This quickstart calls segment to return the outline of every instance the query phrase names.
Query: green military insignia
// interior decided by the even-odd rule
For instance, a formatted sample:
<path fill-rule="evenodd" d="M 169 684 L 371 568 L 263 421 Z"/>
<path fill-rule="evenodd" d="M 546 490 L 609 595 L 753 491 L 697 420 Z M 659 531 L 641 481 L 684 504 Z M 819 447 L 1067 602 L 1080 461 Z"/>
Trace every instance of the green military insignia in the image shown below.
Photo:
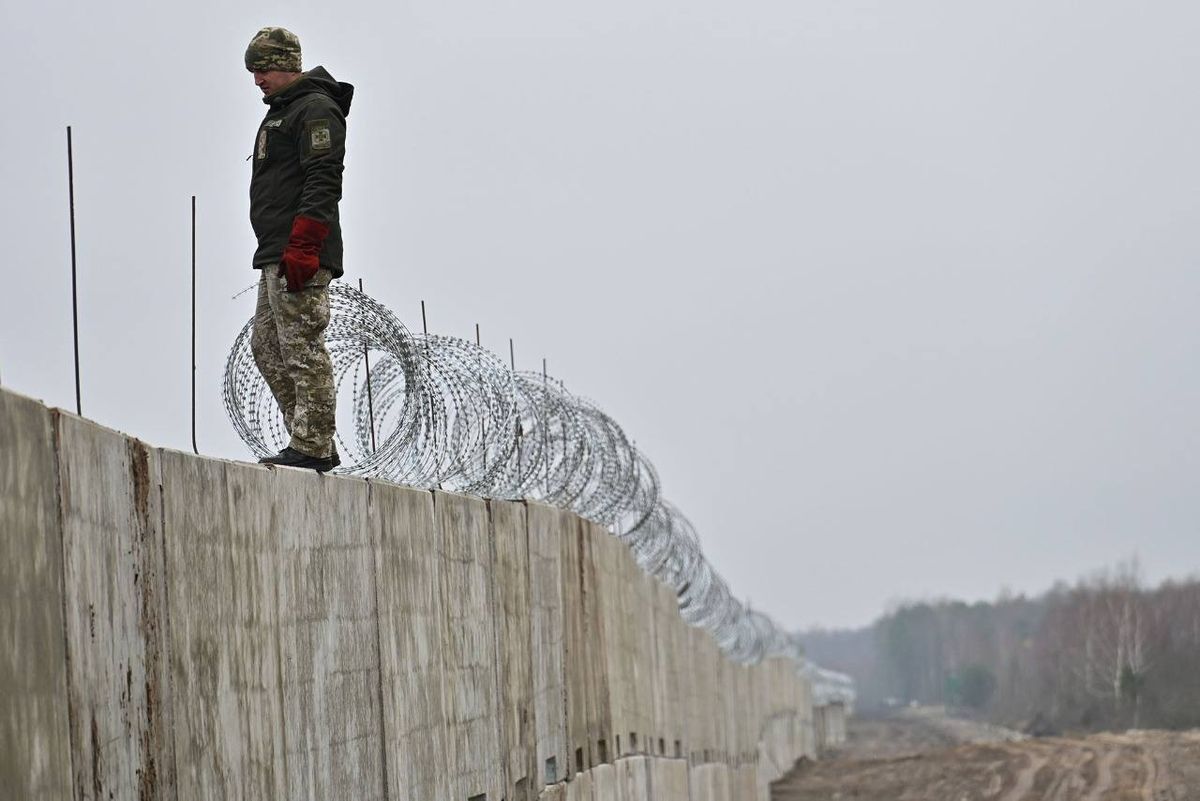
<path fill-rule="evenodd" d="M 324 150 L 330 150 L 332 146 L 332 139 L 329 120 L 325 119 L 311 121 L 309 128 L 310 142 L 311 149 L 315 151 Z"/>
<path fill-rule="evenodd" d="M 265 127 L 259 131 L 260 133 L 258 138 L 256 155 L 259 160 L 264 159 L 267 154 L 267 147 L 268 135 L 267 130 Z"/>

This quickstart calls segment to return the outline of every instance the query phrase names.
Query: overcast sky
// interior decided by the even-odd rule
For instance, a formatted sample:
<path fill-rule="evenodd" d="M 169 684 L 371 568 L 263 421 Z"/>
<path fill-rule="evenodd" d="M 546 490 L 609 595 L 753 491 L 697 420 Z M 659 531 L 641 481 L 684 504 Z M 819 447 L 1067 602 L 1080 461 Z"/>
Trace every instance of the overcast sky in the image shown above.
<path fill-rule="evenodd" d="M 865 624 L 900 597 L 993 598 L 1002 588 L 1033 593 L 1138 553 L 1151 582 L 1198 570 L 1200 132 L 1200 6 L 1194 2 L 1023 0 L 707 0 L 312 2 L 109 3 L 6 3 L 0 41 L 9 73 L 0 143 L 0 384 L 73 409 L 65 125 L 74 125 L 84 415 L 158 445 L 189 449 L 188 203 L 199 195 L 199 443 L 203 454 L 246 458 L 219 402 L 224 357 L 253 306 L 251 259 L 247 161 L 264 107 L 241 58 L 259 27 L 283 24 L 301 37 L 306 68 L 320 64 L 355 86 L 343 207 L 347 273 L 417 330 L 424 298 L 432 331 L 469 337 L 479 322 L 485 344 L 504 355 L 513 336 L 519 368 L 549 370 L 615 417 L 658 467 L 666 495 L 695 522 L 708 556 L 738 593 L 789 626 Z"/>

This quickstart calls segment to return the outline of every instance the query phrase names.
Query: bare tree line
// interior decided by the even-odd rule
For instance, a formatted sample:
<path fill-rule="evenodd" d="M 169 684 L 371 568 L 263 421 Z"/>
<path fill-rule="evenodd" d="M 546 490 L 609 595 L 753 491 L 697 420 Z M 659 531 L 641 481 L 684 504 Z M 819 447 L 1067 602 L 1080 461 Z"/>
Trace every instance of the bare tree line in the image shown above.
<path fill-rule="evenodd" d="M 861 708 L 912 703 L 945 704 L 996 722 L 1041 733 L 1122 728 L 1184 728 L 1200 726 L 1200 579 L 1166 582 L 1154 589 L 1143 585 L 1136 560 L 1068 585 L 1061 583 L 1037 598 L 1003 596 L 994 602 L 965 603 L 947 600 L 903 603 L 863 630 L 810 631 L 799 635 L 809 655 L 822 664 L 851 674 L 857 680 Z"/>

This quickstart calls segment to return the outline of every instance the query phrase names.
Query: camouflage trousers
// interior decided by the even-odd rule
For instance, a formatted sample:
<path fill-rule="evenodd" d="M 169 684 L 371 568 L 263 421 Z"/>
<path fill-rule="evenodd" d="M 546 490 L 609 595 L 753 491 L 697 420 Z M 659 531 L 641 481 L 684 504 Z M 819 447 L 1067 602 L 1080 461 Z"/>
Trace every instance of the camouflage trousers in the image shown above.
<path fill-rule="evenodd" d="M 332 454 L 335 425 L 335 391 L 331 358 L 325 344 L 325 332 L 330 316 L 329 296 L 330 270 L 322 268 L 298 293 L 286 292 L 286 278 L 278 276 L 275 268 L 265 267 L 261 271 L 251 344 L 251 349 L 256 363 L 278 403 L 290 436 L 290 447 L 309 456 L 324 458 Z"/>

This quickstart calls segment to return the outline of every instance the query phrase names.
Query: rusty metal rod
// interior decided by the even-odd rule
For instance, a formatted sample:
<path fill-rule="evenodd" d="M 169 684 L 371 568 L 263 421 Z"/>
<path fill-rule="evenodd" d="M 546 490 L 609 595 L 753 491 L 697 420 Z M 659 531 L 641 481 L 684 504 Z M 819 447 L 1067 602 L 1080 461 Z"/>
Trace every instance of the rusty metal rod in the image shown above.
<path fill-rule="evenodd" d="M 77 261 L 74 188 L 72 131 L 71 126 L 67 125 L 67 134 L 70 238 L 71 250 L 72 294 L 75 382 L 77 414 L 82 417 L 81 404 L 78 309 L 77 294 Z"/>
<path fill-rule="evenodd" d="M 193 450 L 195 454 L 199 455 L 196 433 L 196 274 L 196 198 L 194 194 L 191 198 L 191 361 L 192 365 L 191 374 L 191 430 Z"/>
<path fill-rule="evenodd" d="M 363 351 L 366 373 L 366 381 L 368 397 L 369 424 L 372 453 L 377 450 L 375 428 L 376 430 L 373 407 L 373 393 L 372 389 L 368 345 L 364 342 L 363 347 Z M 363 292 L 363 283 L 361 277 L 358 282 L 360 294 Z"/>

